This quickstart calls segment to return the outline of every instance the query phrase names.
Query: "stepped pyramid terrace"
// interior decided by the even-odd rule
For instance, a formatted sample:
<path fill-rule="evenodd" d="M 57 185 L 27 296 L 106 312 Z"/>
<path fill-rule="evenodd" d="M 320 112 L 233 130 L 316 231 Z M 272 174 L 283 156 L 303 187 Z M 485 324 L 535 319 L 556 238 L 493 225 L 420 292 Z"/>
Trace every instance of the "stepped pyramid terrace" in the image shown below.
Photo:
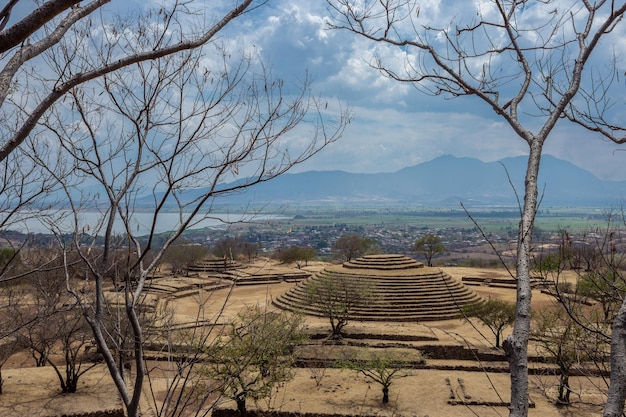
<path fill-rule="evenodd" d="M 364 321 L 403 321 L 407 322 L 447 320 L 461 317 L 460 308 L 468 304 L 478 302 L 482 299 L 465 285 L 438 268 L 426 267 L 421 263 L 403 255 L 387 255 L 369 255 L 337 265 L 328 266 L 278 297 L 273 302 L 277 307 L 310 315 L 325 316 L 320 307 L 310 304 L 310 288 L 321 288 L 320 282 L 328 279 L 337 280 L 345 280 L 346 287 L 359 288 L 366 287 L 369 296 L 365 299 L 355 301 L 350 319 Z"/>

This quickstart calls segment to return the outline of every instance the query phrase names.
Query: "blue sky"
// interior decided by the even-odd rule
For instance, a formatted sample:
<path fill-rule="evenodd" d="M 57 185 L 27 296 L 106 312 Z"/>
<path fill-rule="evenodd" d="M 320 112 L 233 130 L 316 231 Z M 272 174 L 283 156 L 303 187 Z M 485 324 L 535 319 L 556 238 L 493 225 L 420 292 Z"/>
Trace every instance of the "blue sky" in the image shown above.
<path fill-rule="evenodd" d="M 339 169 L 354 173 L 391 172 L 447 154 L 490 161 L 526 154 L 527 145 L 513 133 L 506 123 L 495 116 L 492 110 L 475 98 L 446 99 L 424 95 L 411 86 L 385 79 L 365 61 L 376 54 L 392 62 L 401 62 L 402 52 L 396 49 L 375 45 L 347 32 L 327 29 L 328 9 L 325 1 L 304 1 L 272 0 L 268 5 L 249 14 L 235 24 L 224 34 L 232 42 L 247 48 L 255 48 L 272 67 L 276 75 L 287 80 L 303 76 L 306 71 L 314 78 L 313 91 L 333 103 L 338 100 L 351 107 L 354 117 L 343 138 L 294 171 Z M 603 179 L 626 180 L 626 149 L 602 140 L 597 136 L 562 121 L 546 143 L 545 152 L 583 167 Z M 446 22 L 452 18 L 445 10 L 455 10 L 457 15 L 476 13 L 473 5 L 481 2 L 453 1 L 442 1 L 422 1 L 422 14 L 432 21 Z M 626 93 L 622 79 L 617 92 L 621 105 Z M 624 46 L 611 40 L 605 46 L 615 51 Z"/>
<path fill-rule="evenodd" d="M 312 92 L 328 102 L 331 111 L 338 101 L 351 108 L 354 118 L 341 140 L 333 144 L 305 163 L 294 168 L 292 172 L 315 170 L 342 170 L 355 173 L 391 172 L 445 155 L 477 158 L 487 162 L 527 154 L 527 145 L 513 133 L 510 127 L 479 99 L 468 97 L 450 100 L 426 95 L 409 85 L 389 80 L 368 65 L 368 60 L 377 55 L 392 65 L 402 65 L 405 54 L 400 49 L 371 43 L 345 31 L 329 30 L 327 24 L 329 16 L 328 6 L 325 0 L 270 0 L 267 4 L 232 22 L 219 38 L 234 48 L 257 52 L 278 77 L 290 82 L 303 78 L 307 74 L 313 78 Z M 562 121 L 553 132 L 545 147 L 545 153 L 570 161 L 603 179 L 626 180 L 626 146 L 616 146 L 593 134 Z M 421 0 L 420 19 L 431 25 L 443 27 L 453 19 L 459 20 L 476 15 L 476 6 L 487 13 L 492 4 L 490 0 Z M 609 54 L 615 54 L 621 66 L 620 74 L 626 74 L 626 22 L 622 22 L 598 51 L 596 65 Z M 577 0 L 557 0 L 547 6 L 538 1 L 529 3 L 524 18 L 531 20 L 550 13 L 541 7 L 557 7 L 566 14 L 569 9 L 561 5 L 581 3 Z M 233 0 L 202 0 L 190 4 L 201 7 L 203 14 L 197 18 L 209 21 L 219 15 L 218 7 L 232 5 Z M 616 111 L 619 121 L 626 120 L 626 81 L 622 79 L 611 88 L 617 98 Z M 103 10 L 104 18 L 110 13 L 125 13 L 126 9 L 143 3 L 112 1 Z"/>

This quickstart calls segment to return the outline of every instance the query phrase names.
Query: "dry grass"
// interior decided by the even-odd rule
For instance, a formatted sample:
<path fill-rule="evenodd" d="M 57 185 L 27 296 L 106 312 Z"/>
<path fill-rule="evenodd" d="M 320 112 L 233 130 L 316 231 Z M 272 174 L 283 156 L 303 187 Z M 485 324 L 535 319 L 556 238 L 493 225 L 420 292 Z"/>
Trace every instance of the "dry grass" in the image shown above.
<path fill-rule="evenodd" d="M 73 394 L 62 394 L 55 374 L 50 366 L 39 368 L 25 368 L 3 369 L 2 373 L 4 380 L 3 392 L 0 396 L 0 415 L 4 417 L 55 417 L 64 415 L 69 416 L 75 413 L 90 413 L 105 410 L 122 412 L 122 404 L 119 398 L 115 387 L 104 366 L 98 366 L 83 376 L 79 382 L 79 390 Z"/>
<path fill-rule="evenodd" d="M 463 370 L 412 369 L 406 371 L 406 377 L 395 381 L 391 388 L 391 404 L 382 407 L 380 387 L 353 371 L 328 369 L 315 375 L 310 369 L 297 369 L 293 380 L 281 387 L 270 400 L 249 406 L 295 412 L 312 412 L 354 415 L 456 417 L 492 417 L 509 415 L 505 405 L 491 406 L 508 400 L 510 382 L 507 373 L 468 372 Z M 114 387 L 105 369 L 99 367 L 87 374 L 77 394 L 62 396 L 50 369 L 19 369 L 29 365 L 28 358 L 23 355 L 14 357 L 4 368 L 5 394 L 0 396 L 0 415 L 9 417 L 61 415 L 119 406 Z M 170 301 L 176 309 L 174 320 L 180 323 L 191 323 L 197 318 L 199 304 L 203 304 L 203 317 L 213 319 L 223 310 L 221 321 L 227 322 L 245 306 L 264 305 L 293 286 L 294 282 L 236 287 L 232 293 L 227 288 Z M 348 328 L 351 332 L 384 335 L 424 335 L 424 339 L 437 339 L 437 343 L 455 345 L 474 345 L 488 350 L 491 343 L 489 330 L 475 322 L 469 323 L 459 320 L 422 323 L 350 322 Z M 600 379 L 572 378 L 577 391 L 576 404 L 568 408 L 556 408 L 553 401 L 556 381 L 553 376 L 531 376 L 531 397 L 536 406 L 530 410 L 530 417 L 544 416 L 549 417 L 567 416 L 588 417 L 601 415 L 601 407 L 586 403 L 601 404 L 604 398 L 595 386 L 602 387 Z M 468 268 L 442 268 L 459 282 L 463 276 L 506 276 L 506 271 Z M 472 287 L 473 290 L 484 297 L 498 298 L 513 302 L 515 298 L 515 289 Z M 328 326 L 327 319 L 307 317 L 306 322 L 311 332 L 323 332 Z M 539 309 L 551 305 L 555 302 L 547 295 L 534 291 L 532 304 Z M 250 268 L 257 270 L 271 264 L 274 271 L 293 268 L 264 260 Z M 459 384 L 460 379 L 471 400 L 484 405 L 470 405 Z M 339 355 L 330 347 L 322 347 L 324 356 Z M 318 270 L 324 267 L 324 263 L 310 263 L 308 270 Z M 457 405 L 449 404 L 451 386 L 456 395 Z M 466 365 L 465 361 L 444 361 L 447 366 Z M 150 416 L 150 411 L 144 401 L 144 416 Z"/>

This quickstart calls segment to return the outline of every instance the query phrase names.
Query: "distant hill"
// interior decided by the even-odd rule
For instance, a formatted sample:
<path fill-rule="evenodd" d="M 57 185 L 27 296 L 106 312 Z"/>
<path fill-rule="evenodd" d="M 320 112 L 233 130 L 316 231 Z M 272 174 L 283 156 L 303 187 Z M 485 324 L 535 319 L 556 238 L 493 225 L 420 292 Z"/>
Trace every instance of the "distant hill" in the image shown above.
<path fill-rule="evenodd" d="M 294 174 L 285 174 L 265 183 L 259 184 L 241 193 L 232 195 L 219 203 L 240 204 L 252 203 L 307 204 L 330 202 L 347 204 L 360 202 L 367 203 L 398 203 L 436 205 L 457 205 L 461 201 L 466 204 L 481 205 L 507 205 L 516 204 L 516 196 L 511 184 L 515 186 L 521 200 L 524 190 L 523 186 L 527 157 L 507 158 L 497 162 L 483 162 L 478 159 L 445 155 L 424 163 L 402 169 L 393 173 L 365 174 L 355 174 L 342 171 L 312 171 Z M 544 154 L 540 171 L 539 184 L 544 206 L 582 205 L 587 206 L 618 206 L 626 197 L 626 182 L 604 181 L 569 162 Z M 188 198 L 202 193 L 203 189 L 189 190 Z"/>

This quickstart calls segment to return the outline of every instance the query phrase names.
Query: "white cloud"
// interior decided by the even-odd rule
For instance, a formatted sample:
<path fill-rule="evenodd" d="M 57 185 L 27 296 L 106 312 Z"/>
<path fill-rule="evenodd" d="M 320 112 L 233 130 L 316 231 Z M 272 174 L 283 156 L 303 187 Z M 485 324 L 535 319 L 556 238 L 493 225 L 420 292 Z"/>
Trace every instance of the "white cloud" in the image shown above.
<path fill-rule="evenodd" d="M 428 161 L 443 154 L 472 157 L 487 161 L 497 160 L 504 157 L 523 154 L 525 145 L 505 124 L 468 113 L 456 113 L 408 112 L 395 109 L 375 110 L 364 108 L 355 108 L 355 120 L 348 128 L 343 138 L 329 147 L 304 166 L 298 168 L 299 171 L 311 170 L 341 169 L 350 172 L 393 172 L 405 167 Z"/>
<path fill-rule="evenodd" d="M 494 111 L 478 99 L 460 98 L 450 100 L 424 95 L 407 83 L 395 82 L 383 76 L 369 65 L 377 57 L 402 74 L 406 62 L 419 63 L 413 50 L 372 43 L 346 31 L 327 30 L 328 11 L 325 2 L 294 2 L 286 0 L 276 0 L 232 24 L 223 36 L 235 48 L 254 49 L 271 65 L 275 74 L 287 81 L 301 79 L 309 72 L 315 81 L 313 90 L 330 102 L 337 99 L 352 107 L 356 116 L 343 138 L 300 167 L 300 171 L 312 169 L 341 169 L 351 172 L 390 172 L 446 154 L 473 157 L 489 161 L 527 153 L 527 146 Z M 626 178 L 626 152 L 614 152 L 617 146 L 599 141 L 597 137 L 561 121 L 546 144 L 546 152 L 571 161 L 605 178 Z M 414 23 L 442 28 L 476 22 L 480 14 L 491 17 L 498 13 L 491 0 L 449 0 L 425 0 L 419 2 L 419 14 L 413 9 L 402 30 L 409 34 Z M 606 66 L 612 54 L 616 54 L 620 77 L 612 87 L 618 102 L 614 109 L 616 118 L 623 120 L 626 116 L 626 84 L 622 76 L 626 67 L 626 23 L 621 23 L 606 42 L 601 43 L 596 59 L 602 66 Z M 557 3 L 529 2 L 515 23 L 521 27 L 529 23 L 537 25 L 547 17 L 557 18 L 570 12 L 579 1 L 565 0 Z M 508 91 L 502 91 L 501 101 L 507 100 L 520 84 L 515 63 L 503 67 L 494 76 L 509 76 Z M 521 106 L 525 123 L 532 130 L 540 120 L 535 117 L 534 103 L 529 100 Z M 520 32 L 525 45 L 536 45 L 546 35 L 536 31 Z M 505 39 L 503 32 L 494 30 L 494 47 L 504 45 Z M 489 59 L 482 57 L 472 62 L 472 70 L 480 71 Z M 299 143 L 307 137 L 298 134 L 294 143 Z M 564 35 L 573 29 L 571 25 L 563 28 Z"/>
<path fill-rule="evenodd" d="M 395 69 L 402 72 L 401 66 L 407 55 L 396 48 L 391 48 L 380 45 L 374 49 L 365 49 L 366 41 L 355 42 L 343 65 L 336 66 L 336 73 L 327 78 L 329 83 L 342 86 L 347 90 L 357 94 L 366 96 L 372 105 L 389 104 L 400 104 L 402 100 L 412 89 L 410 85 L 396 82 L 384 76 L 372 68 L 371 64 L 377 58 L 398 63 Z"/>

